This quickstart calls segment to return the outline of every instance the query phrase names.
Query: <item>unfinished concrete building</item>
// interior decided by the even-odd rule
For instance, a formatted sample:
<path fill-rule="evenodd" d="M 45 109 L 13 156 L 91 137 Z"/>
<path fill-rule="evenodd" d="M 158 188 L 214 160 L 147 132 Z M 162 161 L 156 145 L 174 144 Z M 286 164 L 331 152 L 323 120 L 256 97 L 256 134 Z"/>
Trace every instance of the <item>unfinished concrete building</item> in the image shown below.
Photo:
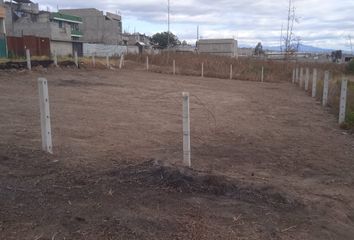
<path fill-rule="evenodd" d="M 198 40 L 196 44 L 197 50 L 199 53 L 203 53 L 217 55 L 233 57 L 238 57 L 238 45 L 237 40 L 231 39 L 200 39 L 202 40 Z"/>
<path fill-rule="evenodd" d="M 75 50 L 82 54 L 82 43 L 80 40 L 82 34 L 79 30 L 79 25 L 83 23 L 80 17 L 59 13 L 53 13 L 46 11 L 40 11 L 38 4 L 34 3 L 29 0 L 13 0 L 13 1 L 5 3 L 6 13 L 6 23 L 7 35 L 15 37 L 30 36 L 42 37 L 50 39 L 50 46 L 52 54 L 55 52 L 59 55 L 67 55 L 72 54 Z"/>
<path fill-rule="evenodd" d="M 148 36 L 144 34 L 138 33 L 123 33 L 123 45 L 133 46 L 140 42 L 140 43 L 144 43 L 146 46 L 150 46 L 151 38 Z"/>
<path fill-rule="evenodd" d="M 87 43 L 98 43 L 115 45 L 122 44 L 122 20 L 120 15 L 107 12 L 106 14 L 94 8 L 89 8 L 85 9 L 63 9 L 58 12 L 73 15 L 81 17 L 83 21 L 83 24 L 79 26 L 79 30 L 84 34 L 82 40 Z"/>

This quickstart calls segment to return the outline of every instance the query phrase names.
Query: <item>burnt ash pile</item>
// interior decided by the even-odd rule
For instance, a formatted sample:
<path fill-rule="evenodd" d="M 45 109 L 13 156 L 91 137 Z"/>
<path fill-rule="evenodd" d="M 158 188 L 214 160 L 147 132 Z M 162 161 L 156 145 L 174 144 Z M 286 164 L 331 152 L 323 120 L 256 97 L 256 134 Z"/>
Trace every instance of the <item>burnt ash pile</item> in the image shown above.
<path fill-rule="evenodd" d="M 0 63 L 0 70 L 17 69 L 23 69 L 27 68 L 27 62 L 23 61 L 9 61 L 11 62 Z M 54 63 L 53 62 L 52 60 L 34 60 L 32 61 L 31 62 L 31 66 L 34 67 L 43 66 L 41 67 L 47 68 Z"/>
<path fill-rule="evenodd" d="M 304 204 L 290 196 L 288 196 L 267 185 L 262 186 L 244 183 L 236 179 L 228 178 L 224 176 L 206 174 L 206 173 L 187 168 L 163 164 L 152 160 L 138 165 L 132 166 L 116 171 L 112 171 L 107 175 L 114 176 L 120 175 L 121 179 L 127 179 L 148 185 L 157 186 L 164 188 L 172 189 L 179 192 L 185 193 L 208 194 L 231 198 L 249 203 L 262 204 L 281 209 L 291 209 L 302 208 Z"/>

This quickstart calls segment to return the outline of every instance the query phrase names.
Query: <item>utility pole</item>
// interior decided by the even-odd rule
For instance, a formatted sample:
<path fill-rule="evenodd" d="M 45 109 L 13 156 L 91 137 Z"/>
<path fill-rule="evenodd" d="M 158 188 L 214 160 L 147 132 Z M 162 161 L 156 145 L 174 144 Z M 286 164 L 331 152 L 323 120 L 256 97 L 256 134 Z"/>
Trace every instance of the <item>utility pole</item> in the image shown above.
<path fill-rule="evenodd" d="M 353 54 L 353 48 L 351 35 L 348 35 L 348 37 L 351 49 L 351 54 Z"/>
<path fill-rule="evenodd" d="M 287 54 L 290 50 L 290 40 L 291 36 L 289 35 L 291 35 L 290 30 L 291 12 L 291 8 L 292 4 L 291 0 L 289 0 L 288 12 L 287 27 L 286 39 L 285 44 L 285 49 Z"/>
<path fill-rule="evenodd" d="M 167 46 L 168 50 L 168 54 L 169 56 L 170 44 L 170 0 L 168 0 L 168 41 Z"/>
<path fill-rule="evenodd" d="M 197 25 L 197 42 L 199 39 L 199 25 Z"/>
<path fill-rule="evenodd" d="M 282 23 L 281 29 L 280 44 L 280 48 L 281 54 L 283 51 L 283 47 L 282 49 L 283 43 L 283 25 Z"/>

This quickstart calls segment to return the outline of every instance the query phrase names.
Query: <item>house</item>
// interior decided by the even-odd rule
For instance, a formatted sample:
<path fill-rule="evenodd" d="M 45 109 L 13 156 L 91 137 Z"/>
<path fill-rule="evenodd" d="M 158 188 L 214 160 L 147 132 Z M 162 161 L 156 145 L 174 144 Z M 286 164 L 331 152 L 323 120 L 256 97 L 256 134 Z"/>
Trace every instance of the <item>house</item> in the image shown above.
<path fill-rule="evenodd" d="M 6 13 L 5 9 L 3 5 L 3 0 L 0 0 L 0 57 L 7 57 L 7 49 L 6 38 L 6 34 L 5 21 Z"/>
<path fill-rule="evenodd" d="M 104 44 L 111 45 L 120 45 L 123 43 L 122 38 L 122 20 L 120 15 L 107 12 L 106 14 L 99 10 L 94 8 L 85 8 L 83 9 L 63 9 L 59 10 L 60 13 L 78 16 L 82 19 L 83 23 L 79 25 L 79 31 L 83 33 L 82 41 L 86 43 Z"/>
<path fill-rule="evenodd" d="M 198 52 L 201 53 L 226 56 L 234 57 L 238 57 L 238 45 L 237 40 L 231 39 L 201 39 L 197 41 L 196 46 Z"/>
<path fill-rule="evenodd" d="M 59 55 L 68 55 L 73 54 L 74 51 L 78 51 L 79 55 L 82 53 L 82 43 L 80 40 L 83 36 L 79 29 L 79 25 L 82 24 L 82 19 L 79 17 L 67 14 L 57 13 L 52 13 L 48 11 L 40 11 L 38 5 L 29 0 L 13 0 L 13 1 L 5 3 L 6 13 L 6 23 L 7 35 L 13 37 L 33 36 L 41 38 L 46 38 L 50 39 L 50 50 L 52 54 L 55 53 Z"/>
<path fill-rule="evenodd" d="M 138 42 L 143 43 L 147 46 L 151 46 L 150 41 L 151 43 L 151 37 L 148 36 L 144 34 L 138 33 L 124 33 L 122 34 L 123 44 L 127 46 L 132 46 L 137 44 Z"/>

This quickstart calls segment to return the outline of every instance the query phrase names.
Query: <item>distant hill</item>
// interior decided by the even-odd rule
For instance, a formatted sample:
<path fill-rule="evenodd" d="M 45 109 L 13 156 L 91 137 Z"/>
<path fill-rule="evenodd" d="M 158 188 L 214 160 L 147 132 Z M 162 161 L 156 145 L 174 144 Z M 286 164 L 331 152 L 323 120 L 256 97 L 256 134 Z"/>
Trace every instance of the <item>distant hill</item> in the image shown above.
<path fill-rule="evenodd" d="M 331 49 L 328 49 L 315 47 L 308 45 L 301 44 L 299 47 L 299 52 L 319 53 L 329 53 L 335 50 Z M 280 47 L 278 46 L 264 46 L 263 48 L 264 50 L 275 51 L 280 52 Z"/>

